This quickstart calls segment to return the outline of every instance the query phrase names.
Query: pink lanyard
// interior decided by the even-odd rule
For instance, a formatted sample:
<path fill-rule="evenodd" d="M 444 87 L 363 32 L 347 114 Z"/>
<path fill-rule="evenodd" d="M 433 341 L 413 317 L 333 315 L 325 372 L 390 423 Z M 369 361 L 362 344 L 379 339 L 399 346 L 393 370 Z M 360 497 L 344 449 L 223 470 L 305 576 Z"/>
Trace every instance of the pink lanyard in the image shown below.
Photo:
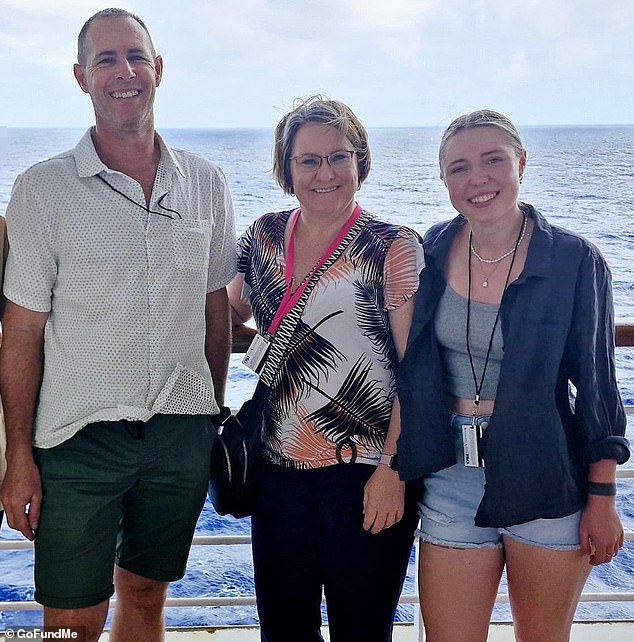
<path fill-rule="evenodd" d="M 273 335 L 287 312 L 295 306 L 301 297 L 313 276 L 326 262 L 332 255 L 362 214 L 362 208 L 357 204 L 352 214 L 343 226 L 336 237 L 331 243 L 295 292 L 291 294 L 291 284 L 294 265 L 294 230 L 301 211 L 299 208 L 292 215 L 285 273 L 286 291 L 278 309 L 269 328 L 269 334 Z"/>

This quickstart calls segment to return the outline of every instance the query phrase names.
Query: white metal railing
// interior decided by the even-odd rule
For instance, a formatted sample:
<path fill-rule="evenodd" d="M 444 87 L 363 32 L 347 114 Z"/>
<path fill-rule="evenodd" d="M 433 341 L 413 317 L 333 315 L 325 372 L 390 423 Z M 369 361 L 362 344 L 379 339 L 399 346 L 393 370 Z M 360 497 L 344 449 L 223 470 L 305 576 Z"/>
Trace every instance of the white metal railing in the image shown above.
<path fill-rule="evenodd" d="M 255 596 L 212 597 L 182 598 L 168 598 L 165 606 L 174 607 L 248 606 L 255 605 Z M 250 545 L 251 537 L 243 534 L 233 536 L 194 536 L 193 545 L 203 546 Z M 625 591 L 621 592 L 583 593 L 580 602 L 634 602 L 634 591 Z M 0 603 L 0 611 L 27 611 L 40 610 L 42 606 L 33 601 L 6 601 Z M 21 550 L 33 548 L 33 543 L 27 540 L 0 540 L 0 551 Z M 621 468 L 616 471 L 617 479 L 634 479 L 634 468 L 625 469 Z M 418 604 L 418 595 L 401 595 L 400 604 Z M 508 594 L 498 594 L 496 603 L 509 603 Z M 625 541 L 634 541 L 634 531 L 626 529 L 625 536 Z M 625 411 L 629 414 L 634 414 L 634 406 L 627 406 Z"/>
<path fill-rule="evenodd" d="M 182 598 L 167 598 L 166 607 L 189 607 L 200 606 L 204 607 L 219 606 L 248 606 L 255 605 L 255 596 L 212 597 Z M 249 545 L 251 540 L 249 536 L 194 536 L 193 545 L 214 546 L 237 545 Z M 581 602 L 634 602 L 634 591 L 620 592 L 582 593 Z M 42 606 L 33 601 L 8 601 L 0 603 L 0 611 L 27 611 L 40 610 Z M 0 540 L 0 550 L 21 550 L 33 548 L 32 542 L 25 540 Z M 401 595 L 400 604 L 418 604 L 418 596 L 413 594 Z M 617 478 L 634 478 L 634 469 L 617 470 Z M 508 603 L 508 594 L 498 594 L 496 603 Z M 634 541 L 634 531 L 626 529 L 625 536 L 626 541 Z"/>

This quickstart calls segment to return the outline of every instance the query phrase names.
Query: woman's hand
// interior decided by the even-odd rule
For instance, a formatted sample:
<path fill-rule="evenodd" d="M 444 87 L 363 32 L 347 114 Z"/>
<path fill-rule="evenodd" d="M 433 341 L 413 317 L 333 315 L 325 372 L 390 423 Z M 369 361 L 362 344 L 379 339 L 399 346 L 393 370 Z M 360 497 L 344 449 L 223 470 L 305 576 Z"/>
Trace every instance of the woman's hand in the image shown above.
<path fill-rule="evenodd" d="M 613 496 L 603 496 L 590 494 L 587 503 L 582 515 L 580 526 L 580 532 L 581 544 L 583 552 L 588 555 L 590 564 L 596 566 L 610 562 L 623 545 L 624 539 L 623 527 L 615 506 L 615 500 Z"/>
<path fill-rule="evenodd" d="M 364 516 L 363 528 L 375 534 L 394 525 L 403 517 L 405 485 L 399 478 L 398 473 L 387 466 L 380 464 L 365 485 L 363 506 Z"/>

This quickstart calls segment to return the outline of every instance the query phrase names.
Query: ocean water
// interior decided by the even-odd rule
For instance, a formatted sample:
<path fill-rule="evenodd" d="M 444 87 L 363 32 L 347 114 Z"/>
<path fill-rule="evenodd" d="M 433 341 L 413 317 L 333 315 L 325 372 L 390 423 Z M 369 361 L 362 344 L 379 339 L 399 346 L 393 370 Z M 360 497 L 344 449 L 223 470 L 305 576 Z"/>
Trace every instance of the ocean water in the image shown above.
<path fill-rule="evenodd" d="M 612 269 L 616 317 L 634 317 L 634 126 L 606 127 L 544 127 L 520 128 L 528 153 L 528 166 L 522 190 L 522 199 L 535 204 L 550 221 L 584 235 L 600 248 Z M 357 198 L 360 203 L 382 218 L 407 225 L 422 233 L 432 224 L 454 215 L 443 185 L 438 177 L 437 150 L 442 130 L 435 128 L 384 128 L 370 130 L 373 167 Z M 162 132 L 169 144 L 187 149 L 218 163 L 226 173 L 233 195 L 238 233 L 263 212 L 292 207 L 297 203 L 278 189 L 271 175 L 272 130 L 167 130 Z M 185 579 L 170 586 L 170 597 L 253 595 L 253 583 L 249 546 L 213 547 L 193 547 Z M 0 129 L 0 214 L 4 214 L 16 175 L 31 164 L 72 147 L 84 132 L 75 129 Z M 167 614 L 167 626 L 214 626 L 253 623 L 257 620 L 254 607 L 220 607 L 169 608 Z M 0 600 L 32 600 L 32 553 L 28 551 L 0 552 Z M 634 590 L 634 543 L 628 543 L 612 564 L 595 569 L 588 584 L 588 591 Z M 249 521 L 220 517 L 207 504 L 198 523 L 197 534 L 249 534 Z M 255 386 L 255 376 L 240 365 L 240 356 L 232 356 L 226 401 L 236 409 Z M 576 617 L 582 619 L 634 619 L 634 604 L 614 602 L 580 604 Z M 621 348 L 616 352 L 620 391 L 626 404 L 634 405 L 634 350 Z M 634 530 L 634 480 L 619 481 L 618 509 L 627 527 Z M 40 616 L 37 612 L 0 612 L 0 628 L 40 624 Z M 414 606 L 399 606 L 398 620 L 411 620 L 414 616 Z M 510 618 L 508 606 L 498 605 L 493 616 L 499 621 Z M 404 592 L 414 593 L 413 556 Z M 18 539 L 18 535 L 4 525 L 0 533 L 3 539 Z M 627 435 L 634 441 L 634 420 L 630 418 Z"/>

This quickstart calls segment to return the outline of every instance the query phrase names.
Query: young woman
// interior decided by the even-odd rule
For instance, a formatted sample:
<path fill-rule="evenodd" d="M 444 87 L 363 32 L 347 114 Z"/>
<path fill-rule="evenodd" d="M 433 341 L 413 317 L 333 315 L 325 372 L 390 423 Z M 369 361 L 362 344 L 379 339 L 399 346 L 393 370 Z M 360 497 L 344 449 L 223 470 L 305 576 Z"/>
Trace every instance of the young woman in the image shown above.
<path fill-rule="evenodd" d="M 402 406 L 402 429 L 399 444 L 399 469 L 404 480 L 425 476 L 420 535 L 420 601 L 428 642 L 484 642 L 502 571 L 506 567 L 517 640 L 560 642 L 568 640 L 575 609 L 591 566 L 609 562 L 623 544 L 623 529 L 615 507 L 615 467 L 629 457 L 625 416 L 616 384 L 613 355 L 613 313 L 609 269 L 597 248 L 579 236 L 548 223 L 536 208 L 519 200 L 519 192 L 528 159 L 514 124 L 497 112 L 482 110 L 457 118 L 444 133 L 439 153 L 441 175 L 459 217 L 431 228 L 424 238 L 425 262 L 407 349 L 399 370 L 397 389 Z"/>

